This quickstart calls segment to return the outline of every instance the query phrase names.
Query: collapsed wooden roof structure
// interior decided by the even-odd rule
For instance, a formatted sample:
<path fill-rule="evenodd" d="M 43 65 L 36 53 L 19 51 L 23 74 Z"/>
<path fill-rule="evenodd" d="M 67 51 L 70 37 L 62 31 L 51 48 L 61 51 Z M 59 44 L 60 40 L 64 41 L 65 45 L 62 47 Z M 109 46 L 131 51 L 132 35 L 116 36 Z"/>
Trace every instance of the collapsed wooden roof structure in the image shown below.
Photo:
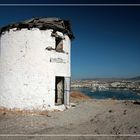
<path fill-rule="evenodd" d="M 3 27 L 0 30 L 0 34 L 1 34 L 6 31 L 9 31 L 11 29 L 16 28 L 16 30 L 20 30 L 26 28 L 29 30 L 33 28 L 39 28 L 41 30 L 52 29 L 55 31 L 53 32 L 58 31 L 59 31 L 63 33 L 63 34 L 67 34 L 70 38 L 70 39 L 74 39 L 74 36 L 72 32 L 70 22 L 67 20 L 62 20 L 58 18 L 41 18 L 35 17 L 37 18 L 31 18 L 31 19 L 16 23 L 13 23 Z"/>

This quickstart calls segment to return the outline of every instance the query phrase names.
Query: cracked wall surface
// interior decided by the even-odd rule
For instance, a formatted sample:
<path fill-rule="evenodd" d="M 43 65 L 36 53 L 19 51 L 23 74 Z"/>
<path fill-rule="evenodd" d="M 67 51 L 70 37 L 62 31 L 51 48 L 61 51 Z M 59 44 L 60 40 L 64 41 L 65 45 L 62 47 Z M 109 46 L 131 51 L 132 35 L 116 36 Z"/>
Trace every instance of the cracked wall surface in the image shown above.
<path fill-rule="evenodd" d="M 41 110 L 55 107 L 54 97 L 55 99 L 55 76 L 71 77 L 70 62 L 70 57 L 71 41 L 68 35 L 62 33 L 57 31 L 56 33 L 63 37 L 63 52 L 57 52 L 55 49 L 55 36 L 51 36 L 53 29 L 41 30 L 37 28 L 16 30 L 17 29 L 13 28 L 8 31 L 5 31 L 0 37 L 0 84 L 1 82 L 0 91 L 0 107 L 12 108 L 29 109 L 41 109 Z M 54 48 L 49 50 L 45 48 Z"/>

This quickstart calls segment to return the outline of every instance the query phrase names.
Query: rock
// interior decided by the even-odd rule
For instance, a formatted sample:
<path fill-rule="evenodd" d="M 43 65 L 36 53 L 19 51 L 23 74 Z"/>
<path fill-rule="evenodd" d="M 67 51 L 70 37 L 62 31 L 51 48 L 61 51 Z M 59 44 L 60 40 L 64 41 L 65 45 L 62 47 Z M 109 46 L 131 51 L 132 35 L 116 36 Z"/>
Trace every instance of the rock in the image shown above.
<path fill-rule="evenodd" d="M 1 115 L 6 115 L 6 112 L 5 112 Z"/>
<path fill-rule="evenodd" d="M 110 113 L 112 113 L 112 110 L 107 111 Z"/>
<path fill-rule="evenodd" d="M 133 104 L 140 105 L 140 101 L 134 101 Z"/>
<path fill-rule="evenodd" d="M 76 107 L 76 104 L 74 103 L 70 103 L 71 108 L 72 107 Z"/>
<path fill-rule="evenodd" d="M 123 114 L 126 115 L 126 111 L 128 110 L 124 110 Z"/>

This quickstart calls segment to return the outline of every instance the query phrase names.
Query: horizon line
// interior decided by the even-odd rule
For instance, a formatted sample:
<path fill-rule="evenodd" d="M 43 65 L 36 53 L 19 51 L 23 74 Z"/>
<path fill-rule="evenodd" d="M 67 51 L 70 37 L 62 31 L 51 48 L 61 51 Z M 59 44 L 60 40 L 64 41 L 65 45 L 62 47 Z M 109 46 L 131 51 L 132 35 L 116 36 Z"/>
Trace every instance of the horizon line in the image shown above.
<path fill-rule="evenodd" d="M 72 77 L 73 81 L 74 79 L 77 80 L 90 79 L 131 79 L 135 78 L 140 77 L 140 75 L 136 75 L 138 76 L 134 76 L 128 77 L 130 76 L 124 77 L 96 77 L 88 78 L 90 77 L 85 78 L 87 77 L 83 78 L 78 78 Z"/>

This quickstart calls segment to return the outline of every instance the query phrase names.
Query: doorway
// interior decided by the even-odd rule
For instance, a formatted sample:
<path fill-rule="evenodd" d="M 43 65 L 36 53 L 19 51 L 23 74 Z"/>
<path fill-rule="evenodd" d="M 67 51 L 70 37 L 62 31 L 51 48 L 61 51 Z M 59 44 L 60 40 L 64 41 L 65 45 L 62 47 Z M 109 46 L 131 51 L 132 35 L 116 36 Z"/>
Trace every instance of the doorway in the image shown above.
<path fill-rule="evenodd" d="M 64 104 L 64 77 L 60 77 L 56 76 L 55 81 L 55 105 L 59 105 Z"/>

